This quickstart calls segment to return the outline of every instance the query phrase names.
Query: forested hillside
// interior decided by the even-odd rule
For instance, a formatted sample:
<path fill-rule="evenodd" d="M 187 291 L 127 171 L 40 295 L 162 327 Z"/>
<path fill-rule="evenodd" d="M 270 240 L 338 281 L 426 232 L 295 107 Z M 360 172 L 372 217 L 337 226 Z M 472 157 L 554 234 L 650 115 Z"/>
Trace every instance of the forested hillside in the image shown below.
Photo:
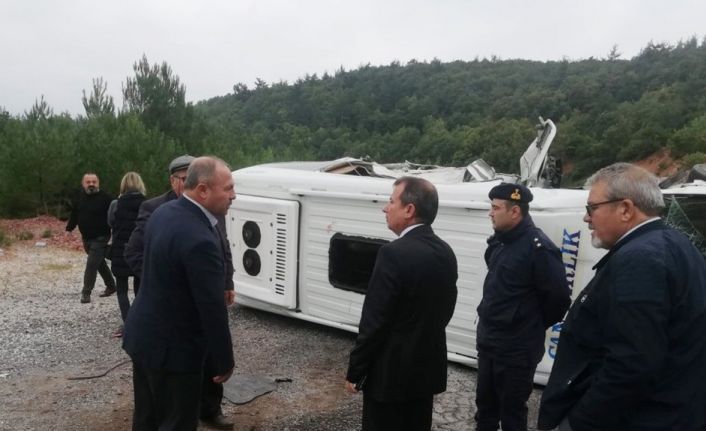
<path fill-rule="evenodd" d="M 143 174 L 150 196 L 163 192 L 167 184 L 166 166 L 171 158 L 182 153 L 217 154 L 236 168 L 262 162 L 278 160 L 323 160 L 345 156 L 368 157 L 380 162 L 402 161 L 462 165 L 481 157 L 502 172 L 518 172 L 518 159 L 534 135 L 534 125 L 539 115 L 557 122 L 558 132 L 552 152 L 569 166 L 568 183 L 576 182 L 602 166 L 618 160 L 635 161 L 665 148 L 685 165 L 706 161 L 706 42 L 694 39 L 674 45 L 649 43 L 636 58 L 622 59 L 616 48 L 603 59 L 544 62 L 520 60 L 479 59 L 468 62 L 411 62 L 336 71 L 333 75 L 308 76 L 293 83 L 268 83 L 258 80 L 252 88 L 238 82 L 231 93 L 192 105 L 185 102 L 186 87 L 166 63 L 151 65 L 145 56 L 134 64 L 135 74 L 124 82 L 122 110 L 106 93 L 107 84 L 99 77 L 83 96 L 85 115 L 55 114 L 48 101 L 41 98 L 21 116 L 13 116 L 0 107 L 0 216 L 19 216 L 45 212 L 58 213 L 78 185 L 83 171 L 97 171 L 104 188 L 115 195 L 121 176 L 130 169 Z"/>
<path fill-rule="evenodd" d="M 344 155 L 361 156 L 367 155 L 380 162 L 408 160 L 423 163 L 465 165 L 479 156 L 504 172 L 517 172 L 517 159 L 533 137 L 533 124 L 539 115 L 555 120 L 559 131 L 552 151 L 574 166 L 571 178 L 584 177 L 597 168 L 618 160 L 637 160 L 663 148 L 670 148 L 675 158 L 706 150 L 706 46 L 694 39 L 674 46 L 649 44 L 632 60 L 621 60 L 615 49 L 605 59 L 547 62 L 487 59 L 468 62 L 392 64 L 380 67 L 365 66 L 353 71 L 340 70 L 332 76 L 309 76 L 291 85 L 284 83 L 269 85 L 259 81 L 253 90 L 242 84 L 235 85 L 233 94 L 212 99 L 197 105 L 210 122 L 249 142 L 272 150 L 274 155 L 286 158 L 330 159 Z"/>

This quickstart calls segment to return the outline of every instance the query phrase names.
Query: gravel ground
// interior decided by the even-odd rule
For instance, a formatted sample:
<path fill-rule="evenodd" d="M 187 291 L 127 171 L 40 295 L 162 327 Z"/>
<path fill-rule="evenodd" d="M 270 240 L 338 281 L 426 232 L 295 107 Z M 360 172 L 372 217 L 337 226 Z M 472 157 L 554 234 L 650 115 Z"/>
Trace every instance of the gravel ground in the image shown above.
<path fill-rule="evenodd" d="M 74 381 L 68 378 L 99 373 L 128 359 L 120 347 L 120 340 L 110 336 L 120 323 L 116 297 L 98 298 L 104 286 L 98 281 L 90 304 L 79 304 L 85 256 L 82 252 L 54 247 L 34 247 L 32 241 L 15 244 L 0 256 L 0 404 L 0 430 L 126 430 L 131 428 L 132 400 L 131 369 L 128 362 L 101 378 Z M 237 306 L 229 309 L 236 361 L 236 373 L 264 375 L 275 378 L 290 378 L 291 382 L 278 383 L 277 390 L 242 406 L 224 403 L 224 412 L 236 421 L 236 430 L 299 430 L 344 431 L 360 429 L 361 397 L 348 395 L 343 388 L 348 353 L 355 339 L 355 334 Z M 435 399 L 433 430 L 471 431 L 476 373 L 472 369 L 452 364 L 449 370 L 448 391 Z M 530 424 L 535 424 L 540 391 L 536 388 L 530 401 Z"/>

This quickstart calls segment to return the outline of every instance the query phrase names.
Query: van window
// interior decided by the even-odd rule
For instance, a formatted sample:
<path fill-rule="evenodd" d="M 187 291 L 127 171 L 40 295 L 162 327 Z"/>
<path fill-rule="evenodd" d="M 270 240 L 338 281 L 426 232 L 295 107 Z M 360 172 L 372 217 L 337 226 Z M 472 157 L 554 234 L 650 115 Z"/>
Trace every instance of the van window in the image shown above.
<path fill-rule="evenodd" d="M 388 242 L 387 240 L 345 235 L 337 233 L 331 237 L 329 252 L 329 281 L 335 288 L 363 293 L 367 291 L 368 283 L 371 277 L 379 248 Z"/>
<path fill-rule="evenodd" d="M 664 217 L 665 223 L 685 233 L 706 258 L 706 195 L 686 195 L 684 196 L 672 195 L 665 197 L 666 208 Z"/>

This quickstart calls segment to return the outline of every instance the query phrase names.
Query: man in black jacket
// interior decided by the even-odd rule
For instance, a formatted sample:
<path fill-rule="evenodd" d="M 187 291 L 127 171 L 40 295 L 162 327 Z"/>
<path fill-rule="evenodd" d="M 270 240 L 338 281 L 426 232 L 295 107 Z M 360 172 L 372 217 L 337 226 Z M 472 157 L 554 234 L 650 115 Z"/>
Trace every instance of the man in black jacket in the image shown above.
<path fill-rule="evenodd" d="M 419 178 L 403 177 L 395 181 L 391 199 L 384 209 L 388 226 L 399 238 L 380 248 L 364 302 L 357 341 L 351 353 L 345 388 L 352 393 L 363 390 L 363 431 L 398 431 L 431 430 L 433 395 L 446 391 L 447 373 L 447 353 L 445 329 L 453 314 L 457 295 L 457 262 L 451 247 L 435 235 L 431 227 L 438 209 L 438 196 L 433 184 Z"/>
<path fill-rule="evenodd" d="M 698 430 L 703 428 L 706 386 L 706 266 L 702 255 L 684 235 L 666 226 L 658 217 L 664 205 L 657 178 L 643 169 L 627 163 L 618 163 L 599 170 L 585 183 L 590 189 L 584 218 L 592 232 L 592 245 L 609 251 L 595 266 L 595 276 L 577 297 L 564 322 L 553 368 L 541 400 L 538 429 L 627 431 L 648 430 Z"/>
<path fill-rule="evenodd" d="M 539 228 L 535 226 L 528 212 L 529 204 L 533 197 L 529 189 L 521 184 L 503 183 L 491 189 L 489 196 L 491 203 L 490 217 L 495 233 L 489 239 L 485 255 L 488 271 L 483 288 L 483 297 L 478 307 L 477 343 L 478 359 L 478 378 L 476 388 L 476 411 L 475 419 L 478 431 L 496 431 L 501 423 L 503 431 L 527 431 L 527 401 L 531 393 L 534 373 L 543 355 L 546 329 L 562 319 L 570 303 L 570 292 L 560 251 Z"/>
<path fill-rule="evenodd" d="M 87 254 L 87 258 L 81 297 L 81 303 L 89 303 L 91 293 L 95 284 L 97 273 L 100 273 L 106 287 L 105 291 L 99 296 L 103 297 L 108 296 L 116 292 L 115 281 L 105 260 L 107 247 L 110 236 L 110 228 L 107 222 L 107 214 L 112 198 L 105 192 L 100 190 L 98 177 L 95 173 L 87 172 L 82 179 L 82 189 L 78 197 L 73 203 L 69 220 L 66 227 L 66 232 L 72 232 L 77 225 L 82 236 L 84 249 Z"/>
<path fill-rule="evenodd" d="M 194 158 L 189 155 L 182 155 L 171 161 L 168 168 L 170 175 L 171 190 L 161 195 L 143 202 L 140 206 L 135 227 L 125 247 L 124 258 L 135 274 L 142 274 L 143 266 L 144 238 L 145 227 L 153 212 L 160 206 L 181 196 L 184 190 L 187 170 Z M 205 424 L 217 429 L 233 429 L 234 423 L 225 417 L 222 412 L 221 404 L 223 396 L 223 383 L 213 381 L 211 377 L 216 376 L 211 356 L 207 356 L 204 368 L 202 385 L 201 410 L 200 417 Z M 216 215 L 218 222 L 215 228 L 219 236 L 225 255 L 226 273 L 224 291 L 225 302 L 227 306 L 233 305 L 235 299 L 233 277 L 234 270 L 231 251 L 227 238 L 225 227 L 225 215 Z"/>
<path fill-rule="evenodd" d="M 135 402 L 133 430 L 197 430 L 204 362 L 208 353 L 215 373 L 208 378 L 220 384 L 230 377 L 234 364 L 231 338 L 223 293 L 226 275 L 225 256 L 221 239 L 216 229 L 217 217 L 225 215 L 235 195 L 230 169 L 223 161 L 210 157 L 202 157 L 194 160 L 188 172 L 184 194 L 178 199 L 166 203 L 155 210 L 145 229 L 144 269 L 140 291 L 130 310 L 125 326 L 123 346 L 133 361 L 133 374 Z"/>

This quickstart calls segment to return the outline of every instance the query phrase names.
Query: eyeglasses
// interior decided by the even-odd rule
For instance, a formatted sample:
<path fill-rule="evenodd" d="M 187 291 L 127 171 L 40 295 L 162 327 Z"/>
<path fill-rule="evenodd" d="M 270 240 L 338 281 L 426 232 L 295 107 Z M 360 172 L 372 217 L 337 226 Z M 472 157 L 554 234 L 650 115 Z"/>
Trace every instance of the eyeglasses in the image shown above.
<path fill-rule="evenodd" d="M 589 203 L 585 205 L 586 212 L 590 217 L 592 214 L 599 206 L 611 203 L 622 202 L 620 201 L 626 200 L 623 198 L 617 198 L 619 199 L 614 199 L 596 203 L 591 204 Z"/>

